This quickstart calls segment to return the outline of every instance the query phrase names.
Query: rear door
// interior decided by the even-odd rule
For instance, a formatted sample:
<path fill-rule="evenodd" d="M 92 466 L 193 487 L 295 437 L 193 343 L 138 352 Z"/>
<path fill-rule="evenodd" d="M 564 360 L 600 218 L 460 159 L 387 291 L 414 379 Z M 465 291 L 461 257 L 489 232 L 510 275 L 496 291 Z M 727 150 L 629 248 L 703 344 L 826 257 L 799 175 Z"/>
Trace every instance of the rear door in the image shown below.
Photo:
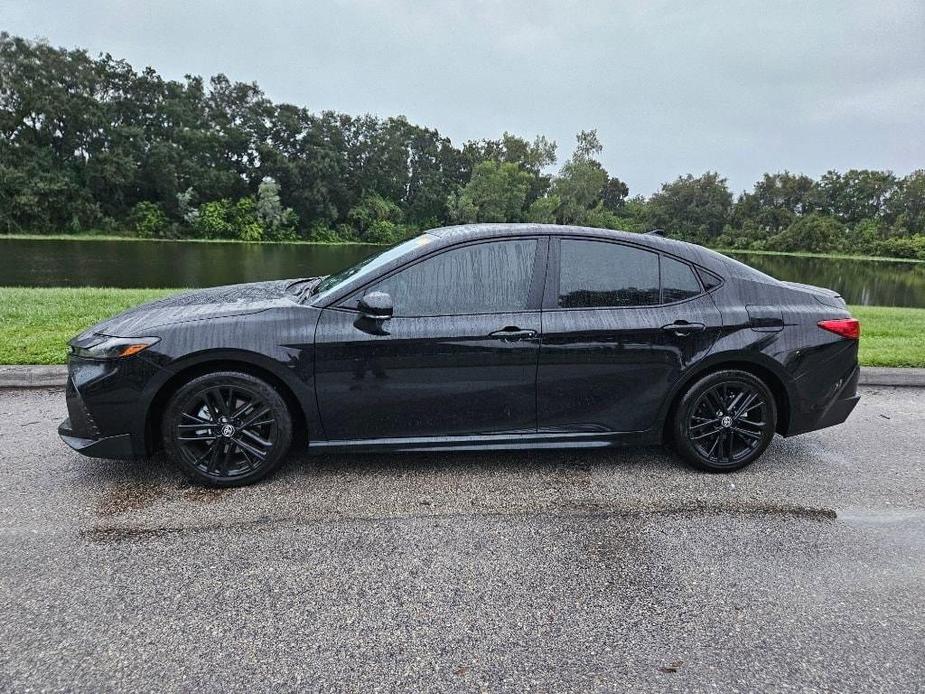
<path fill-rule="evenodd" d="M 536 431 L 536 396 L 535 383 L 541 324 L 540 308 L 545 270 L 547 238 L 519 237 L 466 244 L 437 252 L 369 285 L 336 307 L 323 310 L 316 332 L 316 393 L 325 431 L 329 440 L 454 436 Z M 394 303 L 394 318 L 372 323 L 360 317 L 354 306 L 361 295 L 373 291 L 388 292 Z"/>
<path fill-rule="evenodd" d="M 543 315 L 543 335 L 537 375 L 537 413 L 539 432 L 630 432 L 647 430 L 654 424 L 666 394 L 682 375 L 687 367 L 709 351 L 722 329 L 722 317 L 691 266 L 683 260 L 636 246 L 597 239 L 572 237 L 552 240 Z"/>

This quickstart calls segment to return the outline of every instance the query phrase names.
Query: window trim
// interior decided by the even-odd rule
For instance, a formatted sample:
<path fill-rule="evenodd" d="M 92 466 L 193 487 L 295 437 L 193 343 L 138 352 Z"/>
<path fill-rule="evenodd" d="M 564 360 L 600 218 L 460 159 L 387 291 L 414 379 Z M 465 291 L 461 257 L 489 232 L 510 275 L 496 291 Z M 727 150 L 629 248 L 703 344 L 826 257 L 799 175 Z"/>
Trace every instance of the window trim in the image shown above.
<path fill-rule="evenodd" d="M 415 265 L 445 253 L 476 245 L 509 241 L 524 241 L 531 240 L 536 242 L 536 249 L 527 297 L 527 306 L 520 310 L 472 312 L 468 313 L 452 313 L 406 316 L 396 315 L 392 319 L 451 318 L 473 316 L 518 314 L 541 311 L 543 290 L 548 267 L 549 236 L 540 234 L 525 235 L 503 236 L 471 240 L 437 248 L 400 266 L 387 271 L 360 286 L 329 308 L 354 313 L 360 313 L 355 305 L 351 306 L 344 304 L 358 301 L 371 286 L 383 281 Z"/>
<path fill-rule="evenodd" d="M 613 240 L 594 236 L 580 235 L 559 236 L 551 238 L 547 262 L 547 275 L 543 303 L 543 311 L 552 311 L 633 310 L 651 310 L 657 308 L 674 306 L 698 299 L 714 291 L 723 285 L 724 279 L 720 277 L 721 283 L 708 291 L 705 287 L 698 271 L 699 266 L 688 260 L 649 246 L 618 240 Z M 558 306 L 561 263 L 560 243 L 564 240 L 577 240 L 622 246 L 651 253 L 658 257 L 659 279 L 659 303 L 618 306 L 564 307 Z M 665 256 L 689 266 L 700 288 L 700 292 L 696 295 L 672 302 L 662 302 L 662 264 L 660 259 Z M 712 271 L 712 275 L 720 276 Z"/>

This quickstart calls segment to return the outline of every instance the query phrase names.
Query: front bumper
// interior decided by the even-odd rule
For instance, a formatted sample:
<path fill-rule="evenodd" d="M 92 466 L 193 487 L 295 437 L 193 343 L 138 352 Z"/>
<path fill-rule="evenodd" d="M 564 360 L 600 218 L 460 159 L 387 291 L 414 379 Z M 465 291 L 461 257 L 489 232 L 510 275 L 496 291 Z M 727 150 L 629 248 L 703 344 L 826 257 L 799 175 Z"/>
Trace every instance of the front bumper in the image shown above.
<path fill-rule="evenodd" d="M 69 360 L 69 370 L 65 393 L 68 416 L 58 428 L 59 436 L 68 446 L 86 456 L 103 458 L 136 459 L 144 457 L 145 450 L 143 410 L 140 406 L 140 389 L 153 367 L 136 358 L 117 363 L 113 362 L 82 360 L 72 356 Z"/>
<path fill-rule="evenodd" d="M 118 459 L 123 458 L 130 459 L 135 457 L 134 448 L 131 434 L 123 434 L 93 438 L 78 435 L 72 427 L 70 416 L 58 426 L 59 436 L 66 444 L 76 451 L 86 456 L 93 457 Z"/>

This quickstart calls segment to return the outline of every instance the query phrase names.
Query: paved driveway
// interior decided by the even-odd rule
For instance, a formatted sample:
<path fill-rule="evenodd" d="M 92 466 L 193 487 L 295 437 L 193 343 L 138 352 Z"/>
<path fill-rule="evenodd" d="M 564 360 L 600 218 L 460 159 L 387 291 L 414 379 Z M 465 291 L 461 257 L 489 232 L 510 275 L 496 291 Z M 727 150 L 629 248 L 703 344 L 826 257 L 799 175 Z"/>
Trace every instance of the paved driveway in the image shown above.
<path fill-rule="evenodd" d="M 214 491 L 190 486 L 161 460 L 127 463 L 82 458 L 57 441 L 54 428 L 64 415 L 63 396 L 57 391 L 0 391 L 0 689 L 265 690 L 269 689 L 467 691 L 756 690 L 922 690 L 925 670 L 925 389 L 869 389 L 846 426 L 774 443 L 765 458 L 741 473 L 722 476 L 695 473 L 659 449 L 552 453 L 459 454 L 298 458 L 271 481 L 244 490 Z"/>

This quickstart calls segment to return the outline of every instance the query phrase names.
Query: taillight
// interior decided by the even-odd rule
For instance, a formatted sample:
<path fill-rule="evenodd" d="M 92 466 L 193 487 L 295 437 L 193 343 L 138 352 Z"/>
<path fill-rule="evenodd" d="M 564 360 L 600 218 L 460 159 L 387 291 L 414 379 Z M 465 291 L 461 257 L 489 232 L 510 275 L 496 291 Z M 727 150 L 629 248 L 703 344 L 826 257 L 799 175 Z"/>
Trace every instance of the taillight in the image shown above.
<path fill-rule="evenodd" d="M 860 323 L 856 318 L 849 318 L 847 319 L 836 319 L 819 321 L 817 325 L 821 328 L 839 335 L 845 338 L 855 340 L 859 339 L 861 334 Z"/>

